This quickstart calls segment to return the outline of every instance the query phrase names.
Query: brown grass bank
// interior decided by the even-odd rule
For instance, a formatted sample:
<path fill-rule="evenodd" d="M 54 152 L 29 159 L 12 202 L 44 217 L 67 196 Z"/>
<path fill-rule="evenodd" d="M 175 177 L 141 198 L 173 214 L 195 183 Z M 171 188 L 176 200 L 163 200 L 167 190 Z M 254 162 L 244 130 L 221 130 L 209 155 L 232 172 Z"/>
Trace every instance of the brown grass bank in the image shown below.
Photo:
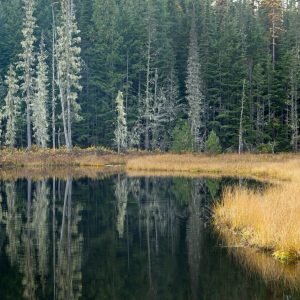
<path fill-rule="evenodd" d="M 101 147 L 93 147 L 85 149 L 75 148 L 70 152 L 63 148 L 55 150 L 51 149 L 47 149 L 33 148 L 30 152 L 23 149 L 3 149 L 0 153 L 0 166 L 3 168 L 18 168 L 22 167 L 31 168 L 36 167 L 40 168 L 53 167 L 102 167 L 109 164 L 125 164 L 126 160 L 125 156 L 118 155 L 111 151 Z"/>

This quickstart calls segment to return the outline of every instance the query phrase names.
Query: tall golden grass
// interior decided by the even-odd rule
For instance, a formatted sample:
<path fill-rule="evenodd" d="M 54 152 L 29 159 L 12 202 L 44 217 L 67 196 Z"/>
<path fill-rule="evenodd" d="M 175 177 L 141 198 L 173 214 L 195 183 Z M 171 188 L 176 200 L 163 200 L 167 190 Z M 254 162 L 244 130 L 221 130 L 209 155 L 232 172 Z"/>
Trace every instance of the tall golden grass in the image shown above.
<path fill-rule="evenodd" d="M 294 162 L 300 170 L 300 157 L 292 154 L 272 155 L 257 155 L 245 154 L 243 155 L 229 154 L 213 156 L 186 154 L 179 155 L 175 154 L 158 154 L 156 155 L 151 155 L 132 157 L 128 159 L 126 167 L 129 172 L 138 171 L 156 172 L 183 173 L 206 174 L 228 176 L 245 176 L 263 179 L 290 179 L 290 172 L 282 173 L 282 167 L 284 164 L 288 164 L 294 168 Z"/>

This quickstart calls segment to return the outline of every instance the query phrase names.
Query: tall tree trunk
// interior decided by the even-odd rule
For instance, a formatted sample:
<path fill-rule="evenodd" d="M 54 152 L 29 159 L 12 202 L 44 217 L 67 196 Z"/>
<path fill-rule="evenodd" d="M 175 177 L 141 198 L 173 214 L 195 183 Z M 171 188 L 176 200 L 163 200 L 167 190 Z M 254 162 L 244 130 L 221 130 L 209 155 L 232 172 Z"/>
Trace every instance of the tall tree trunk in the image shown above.
<path fill-rule="evenodd" d="M 243 121 L 244 111 L 245 93 L 245 88 L 246 80 L 244 80 L 243 83 L 243 90 L 242 95 L 241 108 L 240 119 L 239 136 L 239 149 L 238 151 L 240 155 L 243 150 Z"/>
<path fill-rule="evenodd" d="M 149 112 L 150 90 L 149 92 L 150 86 L 150 72 L 151 52 L 151 45 L 152 41 L 151 40 L 151 32 L 150 23 L 148 26 L 148 36 L 147 55 L 147 65 L 146 84 L 146 100 L 145 115 L 146 119 L 145 138 L 145 149 L 148 150 L 149 150 L 149 116 L 150 110 Z"/>
<path fill-rule="evenodd" d="M 26 93 L 26 115 L 27 133 L 27 149 L 30 150 L 32 146 L 31 133 L 31 120 L 30 99 L 30 90 L 28 86 Z"/>
<path fill-rule="evenodd" d="M 55 135 L 56 131 L 55 124 L 55 108 L 56 104 L 55 91 L 55 53 L 56 33 L 55 18 L 54 7 L 54 3 L 52 3 L 52 19 L 53 17 L 52 24 L 53 35 L 52 38 L 52 145 L 54 150 L 56 147 L 56 142 Z"/>

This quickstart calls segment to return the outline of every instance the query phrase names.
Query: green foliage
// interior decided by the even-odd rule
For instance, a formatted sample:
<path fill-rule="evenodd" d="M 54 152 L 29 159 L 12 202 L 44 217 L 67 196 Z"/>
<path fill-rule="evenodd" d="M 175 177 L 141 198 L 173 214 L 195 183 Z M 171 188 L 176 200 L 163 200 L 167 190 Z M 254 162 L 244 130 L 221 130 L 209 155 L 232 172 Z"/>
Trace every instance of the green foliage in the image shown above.
<path fill-rule="evenodd" d="M 147 1 L 133 0 L 85 0 L 74 1 L 81 39 L 81 50 L 82 66 L 81 79 L 82 91 L 78 94 L 82 120 L 73 124 L 72 133 L 75 144 L 84 147 L 92 145 L 103 145 L 111 147 L 115 128 L 115 110 L 114 99 L 118 90 L 123 90 L 129 132 L 138 132 L 139 148 L 144 149 L 144 132 L 145 122 L 143 118 L 147 75 L 147 60 L 148 26 L 151 22 L 150 89 L 152 100 L 155 93 L 154 82 L 156 69 L 158 76 L 157 95 L 164 94 L 167 98 L 167 109 L 173 112 L 173 116 L 158 115 L 165 120 L 164 125 L 149 132 L 151 142 L 154 140 L 159 150 L 190 151 L 188 136 L 184 137 L 181 121 L 187 119 L 188 104 L 186 98 L 187 65 L 189 38 L 192 16 L 192 1 L 151 0 Z M 276 142 L 276 151 L 289 151 L 300 147 L 295 131 L 299 128 L 299 105 L 292 114 L 293 104 L 299 104 L 300 61 L 297 54 L 299 50 L 299 13 L 294 1 L 282 12 L 284 21 L 282 25 L 283 29 L 276 39 L 276 58 L 274 71 L 272 67 L 272 57 L 267 50 L 271 45 L 268 16 L 259 5 L 255 14 L 250 4 L 244 1 L 217 1 L 212 7 L 211 0 L 195 1 L 197 36 L 199 43 L 199 55 L 205 102 L 205 110 L 203 124 L 208 131 L 215 130 L 218 134 L 223 149 L 236 149 L 238 142 L 239 121 L 241 108 L 242 81 L 246 80 L 246 94 L 243 124 L 243 142 L 248 151 L 272 152 L 268 144 Z M 1 86 L 9 64 L 18 62 L 21 49 L 23 11 L 21 0 L 2 0 L 0 4 L 0 106 L 3 105 L 6 92 Z M 44 31 L 46 48 L 49 57 L 47 62 L 50 70 L 51 56 L 52 17 L 51 8 L 47 0 L 36 0 L 36 9 L 34 15 L 37 21 L 35 36 L 40 36 Z M 25 121 L 20 118 L 16 140 L 17 146 L 25 146 Z M 57 102 L 57 127 L 62 133 L 61 106 Z M 151 113 L 157 118 L 157 111 L 165 111 L 166 107 L 156 106 Z M 60 17 L 60 5 L 54 5 L 58 25 Z M 20 112 L 23 116 L 26 108 L 22 105 Z M 34 52 L 37 53 L 37 43 L 34 43 Z"/>
<path fill-rule="evenodd" d="M 187 121 L 180 120 L 176 125 L 174 129 L 172 134 L 173 140 L 171 148 L 171 151 L 176 153 L 187 152 L 192 152 L 193 148 L 192 143 L 192 137 L 190 127 Z"/>
<path fill-rule="evenodd" d="M 205 144 L 205 151 L 210 154 L 220 154 L 222 151 L 222 147 L 221 147 L 219 138 L 214 130 L 213 129 L 210 133 L 208 138 Z"/>

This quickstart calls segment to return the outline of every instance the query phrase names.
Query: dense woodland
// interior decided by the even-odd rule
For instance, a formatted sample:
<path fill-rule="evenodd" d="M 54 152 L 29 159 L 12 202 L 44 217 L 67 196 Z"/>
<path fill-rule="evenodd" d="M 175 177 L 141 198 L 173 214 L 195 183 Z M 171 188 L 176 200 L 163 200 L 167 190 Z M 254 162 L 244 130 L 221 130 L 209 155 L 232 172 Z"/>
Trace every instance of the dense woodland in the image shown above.
<path fill-rule="evenodd" d="M 297 1 L 265 0 L 257 1 L 243 0 L 238 1 L 224 0 L 61 0 L 56 2 L 49 0 L 0 0 L 0 90 L 1 112 L 1 146 L 30 148 L 33 143 L 41 147 L 82 146 L 101 145 L 121 149 L 136 148 L 150 150 L 187 150 L 204 151 L 214 143 L 216 151 L 251 151 L 260 152 L 297 151 L 299 146 L 299 127 L 298 112 L 300 76 L 300 11 Z"/>

